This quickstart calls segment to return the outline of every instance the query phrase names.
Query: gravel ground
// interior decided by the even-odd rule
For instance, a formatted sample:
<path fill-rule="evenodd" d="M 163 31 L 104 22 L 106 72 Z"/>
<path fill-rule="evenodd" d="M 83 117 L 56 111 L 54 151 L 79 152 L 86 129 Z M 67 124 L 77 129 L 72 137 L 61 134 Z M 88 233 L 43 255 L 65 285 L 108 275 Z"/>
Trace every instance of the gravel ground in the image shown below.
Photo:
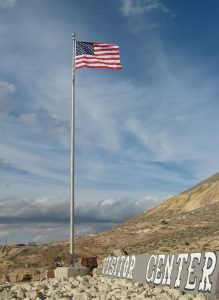
<path fill-rule="evenodd" d="M 78 300 L 85 300 L 96 299 L 101 300 L 134 299 L 139 300 L 143 299 L 164 300 L 176 299 L 181 300 L 188 300 L 192 299 L 201 300 L 207 299 L 202 295 L 191 295 L 187 294 L 183 295 L 180 291 L 166 287 L 160 287 L 152 288 L 146 285 L 135 283 L 121 279 L 121 280 L 116 279 L 116 280 L 100 276 L 84 276 L 86 277 L 81 277 L 65 279 L 49 279 L 36 282 L 21 283 L 12 285 L 13 284 L 7 284 L 0 286 L 0 300 L 7 300 L 11 299 L 35 300 L 47 299 L 56 300 L 56 299 L 63 300 L 67 300 L 71 299 Z"/>

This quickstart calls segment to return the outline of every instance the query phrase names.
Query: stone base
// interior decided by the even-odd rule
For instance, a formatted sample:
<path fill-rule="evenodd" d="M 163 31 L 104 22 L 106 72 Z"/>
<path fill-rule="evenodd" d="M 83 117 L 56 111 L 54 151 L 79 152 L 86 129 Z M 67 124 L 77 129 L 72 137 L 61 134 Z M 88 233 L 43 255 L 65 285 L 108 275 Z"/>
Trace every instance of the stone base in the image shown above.
<path fill-rule="evenodd" d="M 81 276 L 82 277 L 90 274 L 90 269 L 86 267 L 73 267 L 69 266 L 71 267 L 57 267 L 55 271 L 55 278 L 65 278 Z"/>

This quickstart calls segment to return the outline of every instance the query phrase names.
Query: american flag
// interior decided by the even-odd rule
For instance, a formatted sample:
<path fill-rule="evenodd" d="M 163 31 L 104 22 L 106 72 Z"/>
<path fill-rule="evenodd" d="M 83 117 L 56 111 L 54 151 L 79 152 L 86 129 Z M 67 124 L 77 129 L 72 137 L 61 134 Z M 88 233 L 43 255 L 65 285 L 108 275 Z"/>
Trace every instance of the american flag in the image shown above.
<path fill-rule="evenodd" d="M 111 44 L 102 43 L 96 42 L 80 42 L 76 41 L 76 48 L 75 65 L 75 69 L 86 68 L 107 68 L 115 70 L 118 70 L 122 68 L 121 66 L 120 59 L 119 46 Z"/>

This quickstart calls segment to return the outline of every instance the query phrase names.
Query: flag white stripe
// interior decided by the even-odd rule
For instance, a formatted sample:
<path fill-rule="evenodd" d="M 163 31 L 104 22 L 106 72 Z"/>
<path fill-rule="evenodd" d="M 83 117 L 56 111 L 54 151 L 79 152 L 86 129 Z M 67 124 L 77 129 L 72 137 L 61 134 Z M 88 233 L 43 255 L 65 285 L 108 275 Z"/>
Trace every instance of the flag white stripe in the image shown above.
<path fill-rule="evenodd" d="M 98 63 L 92 63 L 88 62 L 90 63 L 84 62 L 80 62 L 82 63 L 76 63 L 76 67 L 86 66 L 87 65 L 96 67 L 100 66 L 113 67 L 118 68 L 122 66 L 119 64 L 114 64 L 100 63 L 96 64 Z"/>
<path fill-rule="evenodd" d="M 97 50 L 119 50 L 119 47 L 112 46 L 108 47 L 102 47 L 94 46 L 94 49 Z"/>
<path fill-rule="evenodd" d="M 82 62 L 86 62 L 84 61 L 89 62 L 94 62 L 109 63 L 120 63 L 120 60 L 118 59 L 113 60 L 109 59 L 105 60 L 102 60 L 98 58 L 99 59 L 95 58 L 89 58 L 83 59 L 85 58 L 80 58 L 75 61 L 79 63 Z"/>
<path fill-rule="evenodd" d="M 84 58 L 88 59 L 93 58 L 101 59 L 102 58 L 110 58 L 108 59 L 113 58 L 118 58 L 119 61 L 120 57 L 119 55 L 104 55 L 98 56 L 90 55 L 86 55 L 82 54 L 84 55 L 78 55 L 76 56 L 76 60 L 83 57 Z"/>
<path fill-rule="evenodd" d="M 93 42 L 95 43 L 93 43 L 94 47 L 99 47 L 97 46 L 101 47 L 103 46 L 110 47 L 118 47 L 119 49 L 119 46 L 117 45 L 111 44 L 97 43 Z"/>
<path fill-rule="evenodd" d="M 108 51 L 110 50 L 96 51 L 94 49 L 94 55 L 105 54 L 109 54 L 107 53 L 119 55 L 119 51 L 117 50 L 110 51 L 112 50 Z"/>

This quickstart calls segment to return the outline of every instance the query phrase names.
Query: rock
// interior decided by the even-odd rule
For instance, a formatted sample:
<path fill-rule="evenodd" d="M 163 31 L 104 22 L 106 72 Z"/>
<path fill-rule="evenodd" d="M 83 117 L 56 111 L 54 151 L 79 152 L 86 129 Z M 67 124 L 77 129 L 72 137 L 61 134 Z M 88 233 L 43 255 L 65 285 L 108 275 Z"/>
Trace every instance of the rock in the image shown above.
<path fill-rule="evenodd" d="M 2 295 L 2 300 L 8 300 L 14 298 L 15 294 L 11 292 L 7 292 Z"/>
<path fill-rule="evenodd" d="M 162 293 L 163 294 L 160 294 L 156 295 L 157 300 L 172 300 L 173 299 L 172 296 Z M 176 299 L 178 298 L 173 298 Z"/>
<path fill-rule="evenodd" d="M 189 294 L 186 294 L 181 296 L 177 299 L 180 300 L 192 300 L 193 296 Z"/>
<path fill-rule="evenodd" d="M 29 283 L 24 283 L 23 282 L 22 287 L 25 291 L 30 291 L 32 287 L 33 286 Z"/>
<path fill-rule="evenodd" d="M 98 276 L 102 274 L 102 269 L 100 268 L 94 268 L 92 272 L 92 274 L 94 277 Z"/>
<path fill-rule="evenodd" d="M 105 283 L 102 283 L 100 287 L 100 292 L 102 293 L 106 293 L 110 292 L 111 288 L 109 284 Z"/>
<path fill-rule="evenodd" d="M 33 292 L 30 292 L 28 296 L 29 296 L 31 300 L 35 300 L 39 295 L 40 294 L 36 291 L 31 291 Z"/>
<path fill-rule="evenodd" d="M 143 284 L 138 282 L 135 282 L 134 285 L 135 287 L 140 288 L 138 287 L 143 287 Z"/>
<path fill-rule="evenodd" d="M 199 300 L 206 300 L 205 296 L 201 294 L 195 296 L 188 294 L 183 295 L 179 290 L 168 287 L 152 287 L 146 284 L 134 283 L 125 279 L 117 279 L 100 276 L 93 277 L 89 276 L 72 278 L 62 280 L 53 278 L 33 283 L 34 282 L 9 285 L 4 285 L 0 286 L 0 300 L 10 300 L 14 299 L 21 300 L 68 300 L 72 299 L 77 300 L 118 300 L 122 299 L 139 300 L 145 299 L 156 300 L 192 300 L 190 299 Z"/>
<path fill-rule="evenodd" d="M 123 249 L 114 249 L 111 254 L 113 256 L 124 256 L 129 254 Z"/>
<path fill-rule="evenodd" d="M 93 257 L 82 257 L 81 264 L 82 266 L 87 267 L 92 271 L 93 269 L 98 267 L 97 261 L 97 257 L 95 256 Z"/>
<path fill-rule="evenodd" d="M 176 299 L 180 297 L 182 294 L 178 289 L 170 289 L 169 287 L 167 291 L 165 288 L 167 287 L 162 288 L 164 289 L 164 291 L 166 290 L 168 294 L 176 298 Z"/>
<path fill-rule="evenodd" d="M 91 297 L 88 293 L 84 293 L 82 294 L 78 294 L 74 295 L 74 298 L 72 299 L 77 300 L 90 300 L 91 298 Z"/>
<path fill-rule="evenodd" d="M 48 286 L 45 282 L 41 282 L 37 284 L 36 287 L 38 290 L 48 290 Z"/>
<path fill-rule="evenodd" d="M 206 297 L 202 294 L 198 294 L 197 296 L 196 294 L 195 300 L 206 300 Z"/>
<path fill-rule="evenodd" d="M 17 296 L 22 299 L 25 298 L 25 293 L 21 287 L 19 286 L 17 289 Z"/>

